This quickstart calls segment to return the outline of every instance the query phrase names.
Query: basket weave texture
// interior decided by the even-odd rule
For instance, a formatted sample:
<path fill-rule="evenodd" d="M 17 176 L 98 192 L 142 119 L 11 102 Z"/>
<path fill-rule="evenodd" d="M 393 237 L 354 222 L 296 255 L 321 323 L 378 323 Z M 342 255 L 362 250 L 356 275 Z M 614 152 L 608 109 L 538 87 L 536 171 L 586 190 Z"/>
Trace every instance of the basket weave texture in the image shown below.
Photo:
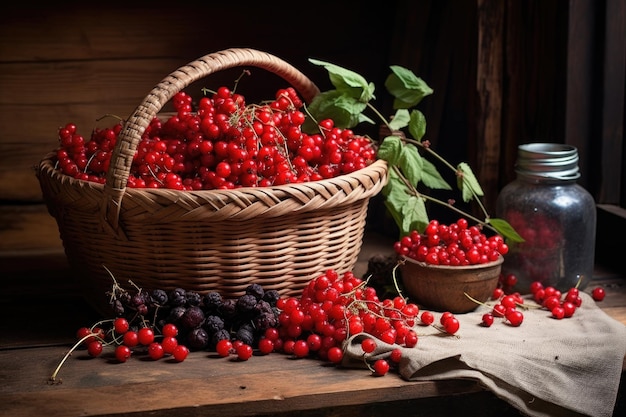
<path fill-rule="evenodd" d="M 266 187 L 192 191 L 126 188 L 135 151 L 148 124 L 174 95 L 193 82 L 220 70 L 241 66 L 253 66 L 270 71 L 290 83 L 306 101 L 312 100 L 320 91 L 306 76 L 286 62 L 270 54 L 250 49 L 229 49 L 207 55 L 180 68 L 162 80 L 146 97 L 124 124 L 113 153 L 105 185 L 75 179 L 57 171 L 55 152 L 48 154 L 38 165 L 37 174 L 49 212 L 56 219 L 67 257 L 89 301 L 101 310 L 109 308 L 105 293 L 111 289 L 112 280 L 107 268 L 122 283 L 129 279 L 142 288 L 174 289 L 178 287 L 201 292 L 218 291 L 226 298 L 240 297 L 250 283 L 258 283 L 267 290 L 275 289 L 285 296 L 297 295 L 311 279 L 330 268 L 343 272 L 353 269 L 361 248 L 369 199 L 381 190 L 387 179 L 387 167 L 384 161 L 377 161 L 368 167 L 351 174 L 321 181 Z"/>

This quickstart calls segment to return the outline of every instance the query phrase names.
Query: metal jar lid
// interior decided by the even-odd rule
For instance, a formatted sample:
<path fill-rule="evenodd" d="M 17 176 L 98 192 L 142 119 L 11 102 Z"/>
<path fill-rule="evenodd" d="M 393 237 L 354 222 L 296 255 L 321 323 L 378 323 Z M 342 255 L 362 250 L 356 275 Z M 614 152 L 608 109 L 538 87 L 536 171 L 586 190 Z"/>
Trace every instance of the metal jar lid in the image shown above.
<path fill-rule="evenodd" d="M 579 157 L 576 147 L 564 144 L 548 143 L 531 143 L 518 146 L 518 157 L 515 167 L 515 172 L 519 175 L 532 179 L 541 180 L 563 180 L 567 181 L 579 179 L 580 175 L 578 164 Z"/>

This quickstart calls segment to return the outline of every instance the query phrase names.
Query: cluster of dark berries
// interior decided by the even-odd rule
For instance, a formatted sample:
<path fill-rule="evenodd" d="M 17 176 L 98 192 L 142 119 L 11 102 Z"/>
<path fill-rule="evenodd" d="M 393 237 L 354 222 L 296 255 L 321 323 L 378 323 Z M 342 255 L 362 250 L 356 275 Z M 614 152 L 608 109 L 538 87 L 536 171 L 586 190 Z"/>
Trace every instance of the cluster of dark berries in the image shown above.
<path fill-rule="evenodd" d="M 158 333 L 167 324 L 174 324 L 178 330 L 178 342 L 186 345 L 191 350 L 214 350 L 220 340 L 240 341 L 255 348 L 259 339 L 267 329 L 278 326 L 278 313 L 276 303 L 280 296 L 277 290 L 265 291 L 260 284 L 250 284 L 246 289 L 244 294 L 237 298 L 225 299 L 217 290 L 203 294 L 182 288 L 178 288 L 168 291 L 157 289 L 150 290 L 139 288 L 133 293 L 115 284 L 110 294 L 115 316 L 127 318 L 130 323 L 150 323 Z"/>

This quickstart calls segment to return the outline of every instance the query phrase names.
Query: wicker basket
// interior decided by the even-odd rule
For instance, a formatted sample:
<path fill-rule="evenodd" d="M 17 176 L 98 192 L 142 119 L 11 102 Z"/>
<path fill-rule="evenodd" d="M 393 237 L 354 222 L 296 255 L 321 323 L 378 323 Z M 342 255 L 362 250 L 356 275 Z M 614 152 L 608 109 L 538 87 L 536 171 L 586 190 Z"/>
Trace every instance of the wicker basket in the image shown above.
<path fill-rule="evenodd" d="M 73 179 L 55 169 L 55 154 L 49 154 L 39 164 L 37 174 L 49 212 L 56 219 L 68 260 L 83 287 L 87 299 L 101 311 L 109 308 L 105 293 L 111 289 L 112 280 L 105 267 L 124 285 L 129 279 L 142 288 L 172 289 L 178 287 L 201 292 L 216 290 L 229 299 L 240 296 L 249 284 L 258 283 L 266 289 L 275 289 L 285 296 L 298 294 L 308 281 L 329 268 L 342 272 L 353 269 L 361 248 L 369 199 L 380 191 L 387 179 L 387 166 L 382 160 L 354 173 L 326 180 L 262 188 L 241 188 L 229 190 L 180 191 L 165 189 L 144 189 L 126 188 L 133 157 L 143 132 L 153 118 L 173 96 L 193 82 L 217 71 L 238 66 L 255 66 L 269 71 L 288 81 L 308 102 L 319 92 L 318 88 L 303 74 L 284 61 L 267 53 L 249 49 L 229 49 L 207 55 L 180 68 L 165 78 L 150 92 L 125 123 L 112 156 L 105 185 Z"/>

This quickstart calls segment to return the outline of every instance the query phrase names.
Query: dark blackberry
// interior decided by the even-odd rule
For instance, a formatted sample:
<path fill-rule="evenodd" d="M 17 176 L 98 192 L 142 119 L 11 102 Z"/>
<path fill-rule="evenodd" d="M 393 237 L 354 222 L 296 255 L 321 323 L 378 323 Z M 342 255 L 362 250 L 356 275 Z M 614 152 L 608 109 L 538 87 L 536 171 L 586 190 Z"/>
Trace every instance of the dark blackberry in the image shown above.
<path fill-rule="evenodd" d="M 237 306 L 237 311 L 244 314 L 248 313 L 253 312 L 257 303 L 257 299 L 254 295 L 248 294 L 244 294 L 237 299 L 236 308 Z"/>
<path fill-rule="evenodd" d="M 214 314 L 218 312 L 221 306 L 224 301 L 222 295 L 216 291 L 212 291 L 204 295 L 202 302 L 205 310 L 209 314 Z"/>
<path fill-rule="evenodd" d="M 185 296 L 186 298 L 186 306 L 198 306 L 201 304 L 202 300 L 202 296 L 198 293 L 194 291 L 187 291 Z"/>
<path fill-rule="evenodd" d="M 231 336 L 228 330 L 224 329 L 222 329 L 215 333 L 211 338 L 211 347 L 215 347 L 220 340 L 231 340 Z"/>
<path fill-rule="evenodd" d="M 258 301 L 254 308 L 254 310 L 255 314 L 259 315 L 264 313 L 273 314 L 273 310 L 271 305 L 267 301 L 261 300 L 259 301 Z"/>
<path fill-rule="evenodd" d="M 132 307 L 136 308 L 149 302 L 150 300 L 149 293 L 148 295 L 146 291 L 141 291 L 131 296 L 130 303 Z"/>
<path fill-rule="evenodd" d="M 222 304 L 219 309 L 221 316 L 226 320 L 232 320 L 236 318 L 237 312 L 237 299 L 226 299 Z"/>
<path fill-rule="evenodd" d="M 201 326 L 205 319 L 204 313 L 200 307 L 196 306 L 192 306 L 185 309 L 185 311 L 179 321 L 179 325 L 185 328 L 189 329 L 193 329 Z"/>
<path fill-rule="evenodd" d="M 150 295 L 152 305 L 153 304 L 161 306 L 165 306 L 168 302 L 168 297 L 167 292 L 161 289 L 153 289 Z"/>
<path fill-rule="evenodd" d="M 145 304 L 141 304 L 137 306 L 136 305 L 136 310 L 139 315 L 143 316 L 147 316 L 149 312 L 149 309 L 147 305 Z"/>
<path fill-rule="evenodd" d="M 250 325 L 245 324 L 240 327 L 236 332 L 235 339 L 239 340 L 248 345 L 253 346 L 255 341 L 255 335 L 253 327 Z"/>
<path fill-rule="evenodd" d="M 206 318 L 202 326 L 210 335 L 214 334 L 223 329 L 224 329 L 224 320 L 220 317 L 216 315 L 210 315 L 206 317 Z"/>
<path fill-rule="evenodd" d="M 369 277 L 369 286 L 375 288 L 381 299 L 386 298 L 392 298 L 397 292 L 392 284 L 394 282 L 393 278 L 394 268 L 397 263 L 397 257 L 394 255 L 388 255 L 376 254 L 369 258 L 366 276 Z M 400 278 L 400 271 L 399 268 L 396 272 L 396 276 Z"/>
<path fill-rule="evenodd" d="M 177 288 L 173 290 L 168 294 L 169 300 L 169 304 L 174 307 L 177 306 L 181 306 L 185 305 L 186 301 L 186 291 L 181 288 Z"/>
<path fill-rule="evenodd" d="M 259 284 L 253 283 L 248 286 L 245 291 L 246 294 L 252 295 L 257 299 L 255 300 L 260 300 L 262 299 L 264 295 L 264 291 L 263 287 Z"/>
<path fill-rule="evenodd" d="M 123 292 L 117 294 L 117 299 L 126 307 L 132 306 L 131 305 L 131 293 L 130 295 L 127 291 L 123 291 Z"/>
<path fill-rule="evenodd" d="M 177 325 L 182 317 L 186 310 L 185 307 L 179 306 L 178 306 L 171 309 L 166 319 L 164 320 L 168 323 L 173 323 Z"/>
<path fill-rule="evenodd" d="M 278 321 L 277 317 L 271 311 L 270 313 L 264 312 L 254 317 L 253 322 L 254 326 L 258 332 L 263 332 L 271 327 L 275 327 L 278 325 Z"/>
<path fill-rule="evenodd" d="M 187 342 L 189 348 L 193 350 L 198 350 L 205 349 L 209 344 L 209 336 L 207 332 L 203 328 L 199 327 L 194 329 L 190 331 L 186 338 Z"/>
<path fill-rule="evenodd" d="M 122 303 L 119 299 L 114 299 L 111 304 L 113 311 L 116 317 L 120 317 L 124 316 L 125 312 L 125 309 L 123 304 Z"/>
<path fill-rule="evenodd" d="M 280 293 L 276 290 L 269 290 L 265 292 L 263 296 L 263 300 L 269 302 L 273 307 L 280 298 Z"/>

